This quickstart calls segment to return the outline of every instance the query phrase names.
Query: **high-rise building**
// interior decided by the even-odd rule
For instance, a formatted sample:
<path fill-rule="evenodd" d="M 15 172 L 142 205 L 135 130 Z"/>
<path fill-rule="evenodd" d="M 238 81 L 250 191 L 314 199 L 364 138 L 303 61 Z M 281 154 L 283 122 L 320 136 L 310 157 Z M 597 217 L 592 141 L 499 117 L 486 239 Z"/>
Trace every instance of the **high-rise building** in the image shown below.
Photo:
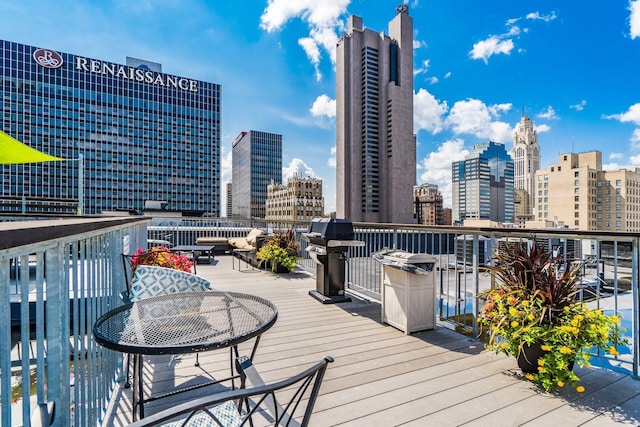
<path fill-rule="evenodd" d="M 282 180 L 282 135 L 252 130 L 247 132 L 241 132 L 232 143 L 232 212 L 234 218 L 265 218 L 266 210 L 265 206 L 268 185 L 272 183 L 281 184 Z"/>
<path fill-rule="evenodd" d="M 443 216 L 443 197 L 437 185 L 425 183 L 420 185 L 414 186 L 414 202 L 415 216 L 418 224 L 429 225 L 443 225 L 445 224 Z"/>
<path fill-rule="evenodd" d="M 532 121 L 528 116 L 523 115 L 520 122 L 516 126 L 514 134 L 514 143 L 512 154 L 514 165 L 514 190 L 523 190 L 526 192 L 527 200 L 521 199 L 520 209 L 525 209 L 517 214 L 528 215 L 532 213 L 535 201 L 535 173 L 540 167 L 540 147 L 538 143 L 538 138 L 537 131 L 534 130 Z"/>
<path fill-rule="evenodd" d="M 602 186 L 602 157 L 600 151 L 593 151 L 582 153 L 567 153 L 559 155 L 558 162 L 536 172 L 536 192 L 535 217 L 536 221 L 551 221 L 555 224 L 562 223 L 571 228 L 586 230 L 598 230 L 598 213 L 603 214 L 601 204 L 598 212 L 598 197 L 601 201 L 604 196 Z"/>
<path fill-rule="evenodd" d="M 317 178 L 293 176 L 287 180 L 286 185 L 280 184 L 270 184 L 267 188 L 266 213 L 266 220 L 283 221 L 310 220 L 314 218 L 324 216 L 324 200 L 322 190 L 322 180 Z"/>
<path fill-rule="evenodd" d="M 232 218 L 232 190 L 233 186 L 232 181 L 228 181 L 226 185 L 226 198 L 227 196 L 226 205 L 226 217 L 228 218 Z"/>
<path fill-rule="evenodd" d="M 536 221 L 550 221 L 557 224 L 561 223 L 571 228 L 583 230 L 640 232 L 640 167 L 633 170 L 624 169 L 609 171 L 602 171 L 602 155 L 600 151 L 560 154 L 557 164 L 550 165 L 536 174 L 537 194 Z"/>
<path fill-rule="evenodd" d="M 397 14 L 389 23 L 388 36 L 372 30 L 363 28 L 362 18 L 354 16 L 349 17 L 348 32 L 338 41 L 336 65 L 336 212 L 338 217 L 348 218 L 354 221 L 408 223 L 416 223 L 413 214 L 413 187 L 416 183 L 416 144 L 413 132 L 413 27 L 407 4 L 396 7 Z"/>
<path fill-rule="evenodd" d="M 160 64 L 127 57 L 126 65 L 0 40 L 0 129 L 33 148 L 69 161 L 5 166 L 1 170 L 0 210 L 10 211 L 75 213 L 80 203 L 89 214 L 122 209 L 143 210 L 146 201 L 167 201 L 167 209 L 194 212 L 220 213 L 220 126 L 221 87 L 216 84 L 163 73 Z M 84 178 L 83 189 L 78 188 L 81 174 Z"/>
<path fill-rule="evenodd" d="M 603 224 L 601 230 L 609 231 L 640 232 L 640 167 L 633 170 L 623 169 L 603 172 L 604 182 L 600 189 L 602 190 L 602 212 L 598 212 L 597 219 L 597 225 Z"/>
<path fill-rule="evenodd" d="M 501 223 L 513 222 L 514 213 L 514 166 L 513 161 L 503 145 L 491 141 L 475 145 L 469 155 L 464 160 L 452 163 L 452 218 L 455 223 L 463 222 L 468 219 L 477 220 L 488 220 Z"/>

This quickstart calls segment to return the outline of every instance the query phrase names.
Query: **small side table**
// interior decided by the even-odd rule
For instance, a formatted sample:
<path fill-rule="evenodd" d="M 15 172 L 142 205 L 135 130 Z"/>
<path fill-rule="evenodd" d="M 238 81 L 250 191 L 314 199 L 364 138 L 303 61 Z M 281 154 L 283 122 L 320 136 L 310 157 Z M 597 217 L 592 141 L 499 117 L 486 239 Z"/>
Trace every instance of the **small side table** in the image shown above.
<path fill-rule="evenodd" d="M 237 257 L 238 261 L 238 271 L 242 271 L 241 266 L 241 260 L 239 254 L 243 253 L 246 255 L 245 262 L 246 266 L 247 264 L 247 270 L 250 265 L 252 270 L 254 269 L 253 265 L 249 261 L 249 254 L 254 251 L 254 249 L 246 248 L 237 248 L 232 250 L 232 269 L 235 269 L 235 260 Z"/>

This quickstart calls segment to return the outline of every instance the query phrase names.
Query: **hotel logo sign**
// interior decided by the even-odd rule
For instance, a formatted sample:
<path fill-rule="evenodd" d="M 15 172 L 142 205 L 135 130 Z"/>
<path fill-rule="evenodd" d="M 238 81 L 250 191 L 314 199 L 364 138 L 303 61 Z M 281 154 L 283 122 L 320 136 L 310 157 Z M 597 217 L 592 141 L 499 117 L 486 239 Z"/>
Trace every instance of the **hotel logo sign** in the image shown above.
<path fill-rule="evenodd" d="M 38 64 L 44 67 L 53 69 L 61 67 L 63 63 L 63 59 L 61 55 L 57 52 L 51 50 L 39 48 L 33 53 L 33 57 Z"/>

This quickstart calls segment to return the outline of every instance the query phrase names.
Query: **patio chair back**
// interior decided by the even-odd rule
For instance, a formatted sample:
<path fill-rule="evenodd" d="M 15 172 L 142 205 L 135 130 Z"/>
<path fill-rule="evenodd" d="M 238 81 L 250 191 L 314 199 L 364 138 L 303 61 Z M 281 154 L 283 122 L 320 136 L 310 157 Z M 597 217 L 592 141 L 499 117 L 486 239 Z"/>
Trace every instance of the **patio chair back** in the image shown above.
<path fill-rule="evenodd" d="M 211 285 L 208 280 L 200 276 L 182 271 L 168 268 L 144 265 L 140 265 L 136 268 L 131 285 L 129 296 L 130 303 L 150 297 L 174 293 L 185 292 L 194 292 L 212 290 Z"/>
<path fill-rule="evenodd" d="M 131 427 L 154 426 L 160 425 L 169 426 L 200 427 L 212 426 L 231 426 L 235 427 L 254 425 L 285 426 L 308 426 L 319 391 L 328 363 L 333 362 L 332 357 L 326 357 L 321 361 L 295 376 L 277 382 L 248 388 L 242 388 L 218 393 L 178 405 L 152 415 L 132 424 Z M 278 401 L 275 414 L 271 414 L 266 402 Z M 293 417 L 287 415 L 292 413 Z"/>

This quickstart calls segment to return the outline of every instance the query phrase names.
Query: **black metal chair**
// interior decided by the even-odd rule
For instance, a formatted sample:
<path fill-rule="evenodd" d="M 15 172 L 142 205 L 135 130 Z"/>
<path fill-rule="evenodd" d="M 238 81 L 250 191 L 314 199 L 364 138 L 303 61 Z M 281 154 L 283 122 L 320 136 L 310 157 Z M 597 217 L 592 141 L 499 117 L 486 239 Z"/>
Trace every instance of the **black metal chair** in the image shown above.
<path fill-rule="evenodd" d="M 237 361 L 241 376 L 250 380 L 254 386 L 247 388 L 242 388 L 218 393 L 175 406 L 147 417 L 130 425 L 134 427 L 161 425 L 190 427 L 225 426 L 265 425 L 276 426 L 308 426 L 324 375 L 329 363 L 334 362 L 330 356 L 295 376 L 270 384 L 258 385 L 261 379 L 248 359 L 244 358 Z"/>

